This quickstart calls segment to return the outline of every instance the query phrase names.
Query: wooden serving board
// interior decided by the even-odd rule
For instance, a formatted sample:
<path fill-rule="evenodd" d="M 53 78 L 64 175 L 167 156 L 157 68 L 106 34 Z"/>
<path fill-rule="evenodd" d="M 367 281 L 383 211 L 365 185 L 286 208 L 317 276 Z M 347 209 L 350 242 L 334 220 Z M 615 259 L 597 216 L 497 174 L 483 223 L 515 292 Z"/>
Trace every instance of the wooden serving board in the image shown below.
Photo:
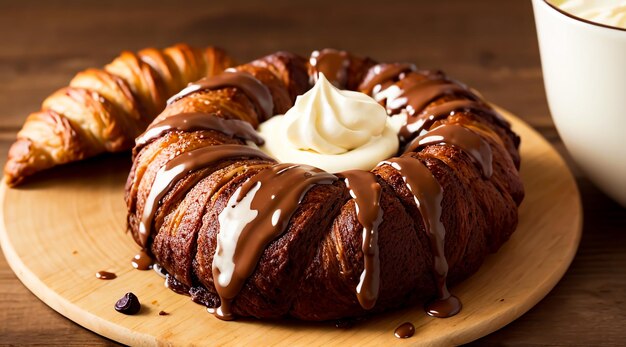
<path fill-rule="evenodd" d="M 520 209 L 520 223 L 512 238 L 495 254 L 489 257 L 478 273 L 452 290 L 465 304 L 461 313 L 449 319 L 429 318 L 420 307 L 413 307 L 369 318 L 347 329 L 338 329 L 331 323 L 310 323 L 287 320 L 263 321 L 244 319 L 232 322 L 219 321 L 200 306 L 164 287 L 163 280 L 152 271 L 134 271 L 129 262 L 139 249 L 125 231 L 124 183 L 130 166 L 128 155 L 107 156 L 56 169 L 18 189 L 0 188 L 0 239 L 5 256 L 15 273 L 30 290 L 53 309 L 79 324 L 104 336 L 129 345 L 173 344 L 228 345 L 348 345 L 379 346 L 393 343 L 409 345 L 445 345 L 466 343 L 497 330 L 522 315 L 546 295 L 564 274 L 576 251 L 581 235 L 582 218 L 580 197 L 573 177 L 561 157 L 539 134 L 517 118 L 507 115 L 522 140 L 522 175 L 527 195 Z M 142 310 L 136 316 L 126 316 L 115 311 L 112 306 L 125 292 L 136 293 L 142 303 Z M 415 337 L 403 340 L 394 337 L 394 328 L 407 320 L 416 326 Z M 117 279 L 106 281 L 96 279 L 94 274 L 101 270 L 116 272 Z M 170 314 L 163 316 L 157 314 L 162 310 Z"/>

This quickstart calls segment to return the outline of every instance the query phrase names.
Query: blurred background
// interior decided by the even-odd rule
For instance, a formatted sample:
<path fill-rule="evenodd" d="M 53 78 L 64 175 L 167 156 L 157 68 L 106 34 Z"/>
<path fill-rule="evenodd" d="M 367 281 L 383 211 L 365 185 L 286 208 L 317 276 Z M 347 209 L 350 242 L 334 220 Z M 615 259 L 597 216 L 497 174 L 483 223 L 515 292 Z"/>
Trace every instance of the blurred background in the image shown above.
<path fill-rule="evenodd" d="M 552 126 L 550 122 L 539 122 L 537 118 L 548 113 L 543 89 L 535 87 L 542 84 L 538 50 L 530 3 L 523 1 L 407 1 L 403 2 L 323 1 L 304 2 L 292 1 L 203 1 L 191 2 L 157 1 L 2 1 L 0 5 L 0 102 L 3 106 L 3 126 L 19 126 L 27 113 L 36 109 L 43 98 L 59 87 L 66 85 L 76 72 L 87 67 L 105 65 L 123 50 L 135 51 L 147 47 L 164 47 L 181 41 L 198 46 L 215 45 L 223 47 L 242 63 L 279 50 L 286 50 L 308 55 L 313 50 L 328 47 L 343 49 L 383 61 L 411 61 L 422 67 L 440 68 L 482 92 L 490 100 L 512 111 L 542 127 Z"/>
<path fill-rule="evenodd" d="M 288 50 L 308 56 L 312 50 L 328 47 L 343 49 L 381 61 L 408 61 L 425 68 L 439 68 L 481 92 L 486 99 L 510 111 L 529 123 L 553 144 L 565 158 L 577 178 L 585 209 L 584 235 L 578 254 L 566 276 L 548 296 L 527 314 L 501 330 L 478 341 L 478 345 L 566 345 L 623 344 L 626 339 L 623 324 L 626 320 L 626 217 L 623 209 L 599 192 L 580 172 L 565 151 L 551 120 L 545 97 L 535 29 L 530 1 L 468 0 L 433 1 L 279 1 L 119 1 L 0 1 L 0 164 L 4 165 L 7 151 L 26 116 L 37 109 L 46 96 L 69 82 L 76 72 L 89 67 L 102 67 L 124 50 L 136 51 L 146 47 L 162 48 L 180 41 L 198 46 L 213 45 L 222 47 L 241 63 L 278 50 Z M 0 258 L 0 344 L 11 343 L 80 345 L 113 343 L 84 329 L 54 312 L 23 287 L 8 266 L 4 257 Z"/>

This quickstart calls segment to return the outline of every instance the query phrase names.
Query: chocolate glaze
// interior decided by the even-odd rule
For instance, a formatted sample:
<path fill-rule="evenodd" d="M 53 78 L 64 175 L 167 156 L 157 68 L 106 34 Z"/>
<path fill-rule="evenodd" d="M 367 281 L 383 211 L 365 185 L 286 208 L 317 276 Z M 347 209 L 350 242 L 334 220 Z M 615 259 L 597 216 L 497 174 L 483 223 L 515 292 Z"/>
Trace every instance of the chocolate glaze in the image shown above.
<path fill-rule="evenodd" d="M 221 300 L 221 305 L 214 312 L 217 317 L 224 320 L 230 320 L 234 319 L 231 306 L 232 302 L 240 291 L 248 277 L 253 273 L 262 254 L 268 244 L 283 233 L 287 227 L 290 219 L 304 196 L 309 190 L 317 184 L 331 184 L 337 180 L 336 176 L 319 169 L 305 165 L 281 163 L 262 170 L 244 183 L 234 194 L 236 201 L 234 205 L 229 204 L 226 208 L 237 208 L 239 202 L 254 188 L 258 189 L 252 199 L 249 208 L 258 212 L 255 218 L 244 226 L 236 242 L 234 255 L 232 260 L 235 266 L 231 281 L 225 286 L 221 286 L 218 280 L 214 281 L 217 292 Z M 213 278 L 218 279 L 221 273 L 214 260 L 213 267 Z M 216 251 L 216 256 L 222 252 L 218 235 L 218 243 Z"/>
<path fill-rule="evenodd" d="M 479 135 L 467 128 L 456 124 L 444 124 L 427 132 L 422 135 L 417 137 L 406 146 L 405 153 L 415 151 L 424 146 L 440 144 L 447 144 L 455 146 L 461 149 L 470 156 L 474 162 L 480 167 L 485 178 L 489 178 L 492 174 L 492 151 L 490 145 Z"/>
<path fill-rule="evenodd" d="M 114 279 L 117 277 L 115 273 L 104 271 L 99 271 L 95 274 L 96 278 L 103 280 L 109 280 Z"/>
<path fill-rule="evenodd" d="M 348 53 L 344 51 L 340 51 L 333 49 L 324 49 L 320 51 L 313 51 L 310 57 L 309 62 L 310 69 L 309 73 L 311 85 L 317 82 L 319 72 L 323 73 L 326 78 L 338 88 L 342 88 L 346 85 L 348 77 L 348 69 L 350 65 L 350 61 Z"/>
<path fill-rule="evenodd" d="M 380 266 L 378 240 L 378 228 L 383 219 L 383 213 L 380 206 L 381 188 L 374 174 L 368 171 L 358 170 L 350 170 L 339 173 L 338 176 L 345 179 L 345 183 L 349 189 L 351 194 L 355 201 L 358 222 L 363 226 L 362 239 L 362 250 L 364 257 L 364 269 L 360 277 L 360 281 L 356 289 L 357 297 L 360 304 L 364 309 L 372 309 L 377 301 L 380 284 Z"/>
<path fill-rule="evenodd" d="M 415 328 L 413 324 L 409 322 L 405 322 L 396 328 L 394 332 L 394 335 L 398 338 L 404 339 L 405 338 L 409 338 L 413 336 L 415 332 Z"/>
<path fill-rule="evenodd" d="M 274 161 L 271 157 L 257 149 L 248 146 L 240 145 L 215 145 L 217 146 L 202 147 L 180 155 L 167 162 L 157 173 L 148 196 L 145 202 L 142 217 L 139 228 L 139 236 L 142 247 L 146 247 L 151 231 L 154 216 L 158 207 L 158 203 L 175 184 L 177 182 L 190 172 L 207 167 L 220 161 L 228 159 L 243 158 L 259 158 Z"/>
<path fill-rule="evenodd" d="M 229 136 L 239 138 L 243 140 L 251 141 L 260 146 L 264 144 L 264 140 L 256 131 L 250 123 L 234 118 L 222 118 L 215 114 L 192 112 L 190 113 L 182 113 L 171 116 L 154 123 L 149 126 L 145 132 L 136 138 L 136 147 L 135 151 L 138 151 L 140 147 L 160 137 L 167 132 L 178 130 L 186 132 L 200 130 L 212 130 L 219 131 Z"/>
<path fill-rule="evenodd" d="M 411 81 L 407 87 L 403 87 L 403 81 L 407 81 L 417 74 L 410 74 L 399 82 L 393 85 L 399 88 L 397 94 L 387 98 L 386 104 L 387 110 L 389 114 L 396 114 L 403 110 L 407 112 L 408 116 L 414 116 L 422 112 L 427 105 L 434 100 L 445 95 L 462 94 L 469 98 L 475 99 L 477 97 L 464 86 L 454 82 L 444 79 L 429 79 L 425 81 Z"/>
<path fill-rule="evenodd" d="M 420 135 L 423 131 L 427 131 L 433 123 L 438 120 L 446 118 L 456 111 L 479 110 L 482 112 L 487 112 L 492 110 L 482 103 L 471 100 L 464 99 L 446 102 L 438 105 L 426 108 L 422 113 L 413 117 L 407 118 L 407 124 L 401 129 L 399 134 L 401 138 L 410 138 L 415 134 Z"/>
<path fill-rule="evenodd" d="M 359 86 L 359 90 L 370 95 L 386 107 L 388 114 L 393 115 L 404 111 L 407 115 L 407 123 L 400 129 L 399 136 L 401 141 L 408 141 L 429 127 L 437 120 L 448 116 L 456 111 L 465 111 L 470 110 L 488 115 L 501 126 L 509 128 L 509 124 L 502 116 L 487 105 L 479 101 L 479 97 L 463 84 L 449 79 L 442 72 L 425 70 L 417 71 L 413 64 L 379 64 L 372 67 Z M 467 99 L 450 101 L 425 109 L 431 102 L 447 95 L 461 95 Z"/>
<path fill-rule="evenodd" d="M 134 256 L 131 262 L 132 265 L 135 269 L 140 270 L 148 270 L 152 268 L 153 263 L 153 259 L 142 249 L 139 253 Z"/>
<path fill-rule="evenodd" d="M 402 78 L 401 74 L 411 71 L 417 71 L 415 64 L 401 63 L 390 63 L 392 64 L 382 63 L 371 67 L 358 88 L 358 90 L 366 94 L 379 93 L 382 89 L 382 83 L 398 78 Z"/>
<path fill-rule="evenodd" d="M 510 127 L 509 123 L 497 112 L 484 103 L 471 100 L 453 100 L 431 107 L 429 107 L 416 117 L 407 117 L 407 124 L 400 129 L 399 137 L 403 140 L 412 138 L 416 134 L 418 135 L 430 128 L 435 121 L 446 118 L 456 112 L 467 111 L 479 112 L 491 116 L 497 123 L 506 128 Z"/>
<path fill-rule="evenodd" d="M 272 96 L 268 88 L 251 74 L 230 69 L 219 75 L 203 78 L 190 84 L 178 93 L 170 98 L 167 102 L 168 105 L 188 95 L 204 90 L 211 90 L 229 87 L 234 87 L 244 92 L 253 103 L 257 112 L 261 119 L 266 119 L 272 116 L 274 106 Z"/>
<path fill-rule="evenodd" d="M 416 205 L 421 215 L 424 227 L 430 242 L 433 255 L 433 273 L 435 277 L 438 295 L 435 301 L 427 306 L 427 313 L 435 308 L 440 309 L 448 308 L 438 313 L 437 317 L 447 317 L 456 314 L 460 309 L 461 302 L 449 293 L 447 286 L 448 265 L 444 250 L 445 236 L 445 228 L 441 220 L 442 210 L 441 203 L 443 199 L 443 189 L 430 171 L 420 160 L 406 155 L 401 157 L 391 158 L 380 163 L 389 165 L 396 169 L 402 177 L 409 191 L 413 194 Z"/>

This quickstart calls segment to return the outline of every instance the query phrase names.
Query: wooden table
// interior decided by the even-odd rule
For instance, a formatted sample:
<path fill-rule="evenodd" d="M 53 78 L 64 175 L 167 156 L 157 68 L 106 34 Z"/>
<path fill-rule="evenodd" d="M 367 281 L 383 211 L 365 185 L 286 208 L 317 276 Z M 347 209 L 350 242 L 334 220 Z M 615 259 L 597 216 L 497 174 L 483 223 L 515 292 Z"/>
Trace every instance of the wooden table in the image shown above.
<path fill-rule="evenodd" d="M 412 61 L 423 67 L 437 67 L 481 91 L 487 99 L 510 110 L 541 132 L 564 156 L 577 178 L 584 205 L 584 233 L 579 251 L 569 271 L 553 291 L 532 310 L 508 326 L 476 342 L 480 345 L 624 345 L 626 337 L 626 211 L 604 195 L 587 180 L 568 156 L 550 118 L 544 92 L 538 50 L 530 1 L 408 1 L 391 4 L 316 0 L 305 6 L 293 1 L 267 3 L 221 1 L 182 3 L 143 1 L 96 2 L 62 1 L 0 3 L 0 159 L 2 166 L 9 147 L 27 114 L 37 109 L 45 96 L 67 83 L 76 72 L 87 67 L 104 65 L 123 49 L 135 50 L 148 46 L 162 47 L 179 41 L 197 45 L 212 44 L 224 47 L 242 62 L 281 49 L 306 54 L 316 48 L 336 47 L 371 56 L 383 61 Z M 0 258 L 0 344 L 21 344 L 104 345 L 115 344 L 71 322 L 42 303 L 21 284 L 6 263 L 4 256 Z"/>

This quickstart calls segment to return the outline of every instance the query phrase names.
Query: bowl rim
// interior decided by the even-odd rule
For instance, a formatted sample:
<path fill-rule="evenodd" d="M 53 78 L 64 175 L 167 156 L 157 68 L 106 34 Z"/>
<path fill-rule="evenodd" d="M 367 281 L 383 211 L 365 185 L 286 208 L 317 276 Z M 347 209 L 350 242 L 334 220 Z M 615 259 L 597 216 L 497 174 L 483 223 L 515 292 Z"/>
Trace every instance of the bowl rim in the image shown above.
<path fill-rule="evenodd" d="M 588 24 L 609 29 L 615 30 L 623 32 L 626 32 L 626 28 L 623 28 L 596 22 L 588 20 L 565 11 L 559 8 L 551 3 L 547 0 L 540 0 L 554 10 L 566 16 L 578 21 Z"/>

